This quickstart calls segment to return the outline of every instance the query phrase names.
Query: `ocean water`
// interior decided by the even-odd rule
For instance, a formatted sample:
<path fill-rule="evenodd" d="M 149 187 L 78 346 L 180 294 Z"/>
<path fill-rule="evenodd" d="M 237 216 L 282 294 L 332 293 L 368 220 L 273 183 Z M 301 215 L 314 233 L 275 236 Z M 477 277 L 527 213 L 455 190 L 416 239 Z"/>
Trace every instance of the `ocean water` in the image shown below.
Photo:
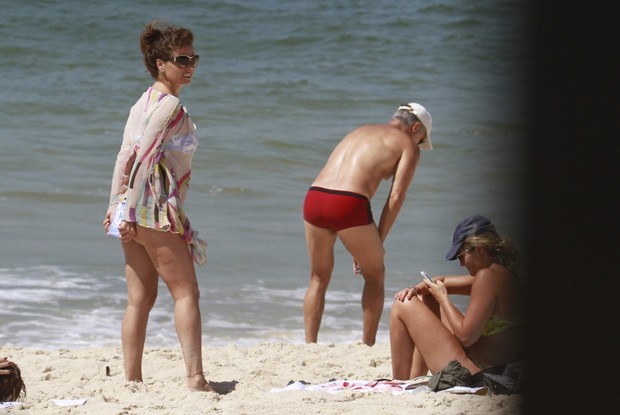
<path fill-rule="evenodd" d="M 0 83 L 0 144 L 0 345 L 45 348 L 120 346 L 120 327 L 126 296 L 120 242 L 105 235 L 101 223 L 106 210 L 112 170 L 129 108 L 152 82 L 141 62 L 138 37 L 146 23 L 156 17 L 193 30 L 201 62 L 193 81 L 180 95 L 197 125 L 200 144 L 195 155 L 187 211 L 193 225 L 208 243 L 208 264 L 198 268 L 205 346 L 248 345 L 270 341 L 303 343 L 303 299 L 309 275 L 301 210 L 304 194 L 338 140 L 362 123 L 386 123 L 400 102 L 418 101 L 433 114 L 433 151 L 424 151 L 406 202 L 386 242 L 386 299 L 377 341 L 388 341 L 388 318 L 393 292 L 418 280 L 420 269 L 433 275 L 463 273 L 458 263 L 443 261 L 455 225 L 466 216 L 483 213 L 518 244 L 525 238 L 522 223 L 524 192 L 520 181 L 527 168 L 521 144 L 526 138 L 521 104 L 527 87 L 524 2 L 507 0 L 426 0 L 398 3 L 381 0 L 321 0 L 301 2 L 279 0 L 163 1 L 123 1 L 36 0 L 25 2 L 3 2 L 0 18 Z M 318 342 L 360 342 L 362 279 L 351 274 L 351 257 L 338 243 L 334 270 Z M 146 347 L 176 346 L 170 295 L 163 284 L 150 319 Z M 379 217 L 390 183 L 385 181 L 372 202 L 375 217 Z M 455 297 L 460 308 L 466 307 L 466 299 Z"/>

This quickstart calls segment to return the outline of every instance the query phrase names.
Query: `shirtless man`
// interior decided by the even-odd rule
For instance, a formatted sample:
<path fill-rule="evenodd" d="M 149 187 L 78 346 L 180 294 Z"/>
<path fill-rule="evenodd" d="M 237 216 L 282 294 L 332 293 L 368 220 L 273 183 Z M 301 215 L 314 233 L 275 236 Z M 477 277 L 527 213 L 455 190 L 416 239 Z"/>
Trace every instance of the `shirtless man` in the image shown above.
<path fill-rule="evenodd" d="M 422 105 L 414 103 L 400 105 L 388 124 L 364 125 L 348 134 L 336 147 L 306 195 L 304 206 L 305 231 L 310 265 L 310 282 L 304 298 L 305 343 L 316 343 L 325 303 L 325 296 L 334 264 L 334 247 L 337 236 L 353 257 L 355 272 L 361 274 L 365 280 L 362 296 L 363 322 L 363 342 L 368 345 L 374 345 L 384 302 L 384 242 L 404 202 L 407 190 L 413 178 L 420 156 L 420 149 L 432 149 L 430 138 L 432 118 Z M 379 187 L 381 180 L 392 178 L 390 191 L 383 209 L 378 226 L 374 223 L 370 201 Z"/>

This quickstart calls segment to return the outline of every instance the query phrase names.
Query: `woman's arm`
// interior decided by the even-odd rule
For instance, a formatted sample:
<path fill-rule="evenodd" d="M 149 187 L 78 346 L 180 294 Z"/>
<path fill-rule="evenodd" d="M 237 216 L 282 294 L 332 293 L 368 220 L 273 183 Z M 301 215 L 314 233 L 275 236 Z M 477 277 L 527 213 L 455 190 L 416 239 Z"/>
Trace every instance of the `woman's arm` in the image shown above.
<path fill-rule="evenodd" d="M 464 347 L 468 347 L 477 342 L 481 335 L 487 322 L 492 315 L 495 305 L 495 296 L 497 280 L 492 269 L 487 268 L 479 271 L 470 287 L 471 291 L 470 301 L 464 314 L 451 302 L 445 289 L 439 284 L 435 287 L 429 287 L 429 289 L 439 303 L 454 334 Z"/>
<path fill-rule="evenodd" d="M 447 276 L 443 277 L 439 276 L 433 278 L 433 282 L 442 281 L 447 290 L 449 295 L 470 295 L 472 286 L 475 278 L 470 275 L 463 275 L 461 276 Z"/>
<path fill-rule="evenodd" d="M 125 193 L 127 189 L 129 172 L 127 168 L 130 159 L 135 153 L 134 145 L 132 143 L 127 133 L 127 129 L 126 127 L 120 150 L 118 154 L 113 172 L 109 202 L 110 206 L 119 203 L 119 196 Z"/>
<path fill-rule="evenodd" d="M 145 203 L 145 192 L 148 185 L 148 181 L 155 165 L 159 162 L 160 152 L 164 142 L 168 137 L 169 128 L 183 110 L 178 99 L 172 96 L 167 96 L 155 103 L 156 107 L 152 109 L 150 113 L 142 116 L 148 117 L 148 122 L 144 130 L 129 179 L 130 181 L 127 193 L 127 208 L 124 215 L 123 220 L 131 222 L 136 222 L 135 213 L 139 203 Z M 151 189 L 149 193 L 150 197 L 157 197 L 154 193 L 155 189 Z"/>
<path fill-rule="evenodd" d="M 448 292 L 448 295 L 470 295 L 471 289 L 473 282 L 473 277 L 469 275 L 464 275 L 460 276 L 438 276 L 432 277 L 433 282 L 442 281 Z M 395 294 L 394 299 L 401 301 L 409 300 L 415 296 L 420 295 L 429 295 L 430 293 L 425 283 L 422 280 L 420 283 L 403 289 Z"/>

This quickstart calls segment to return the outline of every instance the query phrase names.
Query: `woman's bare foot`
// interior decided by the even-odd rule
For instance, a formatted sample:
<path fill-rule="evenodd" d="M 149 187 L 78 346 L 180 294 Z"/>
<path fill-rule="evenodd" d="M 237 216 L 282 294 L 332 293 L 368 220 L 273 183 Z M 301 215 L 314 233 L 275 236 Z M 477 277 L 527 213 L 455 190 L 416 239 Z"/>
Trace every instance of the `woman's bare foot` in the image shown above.
<path fill-rule="evenodd" d="M 205 378 L 202 372 L 200 372 L 187 377 L 187 385 L 190 391 L 203 392 L 215 392 L 215 390 L 210 386 L 208 382 Z"/>

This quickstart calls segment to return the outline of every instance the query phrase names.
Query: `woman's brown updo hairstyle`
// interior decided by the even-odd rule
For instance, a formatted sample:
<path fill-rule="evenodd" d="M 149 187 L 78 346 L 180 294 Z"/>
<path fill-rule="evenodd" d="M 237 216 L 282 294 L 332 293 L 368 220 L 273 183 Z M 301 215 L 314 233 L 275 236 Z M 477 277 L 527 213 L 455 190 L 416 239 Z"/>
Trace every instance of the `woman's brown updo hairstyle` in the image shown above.
<path fill-rule="evenodd" d="M 156 80 L 158 79 L 159 71 L 156 63 L 158 59 L 166 60 L 170 58 L 174 51 L 189 45 L 193 45 L 193 34 L 191 30 L 170 25 L 155 20 L 148 23 L 140 37 L 140 44 L 141 50 L 144 56 L 144 63 L 151 76 Z"/>

